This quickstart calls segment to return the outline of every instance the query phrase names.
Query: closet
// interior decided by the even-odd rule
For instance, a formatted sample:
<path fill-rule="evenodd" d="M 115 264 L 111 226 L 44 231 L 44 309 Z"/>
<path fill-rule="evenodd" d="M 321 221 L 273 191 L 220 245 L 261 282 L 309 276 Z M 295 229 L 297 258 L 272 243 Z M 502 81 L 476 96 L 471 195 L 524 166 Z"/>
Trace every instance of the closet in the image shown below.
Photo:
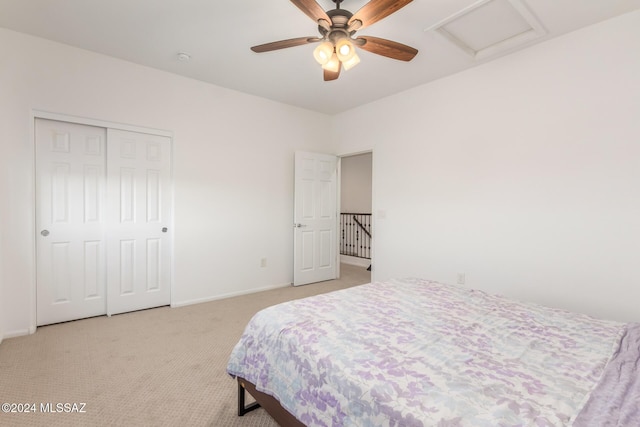
<path fill-rule="evenodd" d="M 105 314 L 109 315 L 170 304 L 171 246 L 171 139 L 167 136 L 45 119 L 35 118 L 36 190 L 36 254 L 37 258 L 36 313 L 38 326 Z"/>

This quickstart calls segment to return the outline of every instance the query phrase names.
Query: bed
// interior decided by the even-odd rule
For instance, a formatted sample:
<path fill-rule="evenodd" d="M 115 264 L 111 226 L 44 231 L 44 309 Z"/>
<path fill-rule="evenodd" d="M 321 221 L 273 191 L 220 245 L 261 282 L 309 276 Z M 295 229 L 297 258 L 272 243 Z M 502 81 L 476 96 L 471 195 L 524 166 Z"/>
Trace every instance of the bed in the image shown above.
<path fill-rule="evenodd" d="M 405 279 L 373 283 L 280 304 L 260 311 L 251 319 L 230 357 L 226 371 L 239 382 L 239 415 L 261 404 L 283 426 L 524 426 L 640 426 L 640 324 L 601 320 L 585 315 L 512 300 L 480 291 L 419 279 Z M 259 402 L 247 407 L 243 401 L 245 389 Z"/>

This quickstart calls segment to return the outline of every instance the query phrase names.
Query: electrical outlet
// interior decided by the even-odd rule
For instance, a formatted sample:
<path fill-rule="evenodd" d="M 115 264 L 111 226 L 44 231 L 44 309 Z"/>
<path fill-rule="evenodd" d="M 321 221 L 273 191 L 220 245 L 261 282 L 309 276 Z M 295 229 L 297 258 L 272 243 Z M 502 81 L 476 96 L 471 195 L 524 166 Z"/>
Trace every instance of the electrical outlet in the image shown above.
<path fill-rule="evenodd" d="M 465 273 L 457 273 L 457 284 L 461 284 L 461 285 L 465 284 Z"/>
<path fill-rule="evenodd" d="M 260 263 L 260 267 L 263 268 L 267 267 L 267 258 L 261 258 Z"/>

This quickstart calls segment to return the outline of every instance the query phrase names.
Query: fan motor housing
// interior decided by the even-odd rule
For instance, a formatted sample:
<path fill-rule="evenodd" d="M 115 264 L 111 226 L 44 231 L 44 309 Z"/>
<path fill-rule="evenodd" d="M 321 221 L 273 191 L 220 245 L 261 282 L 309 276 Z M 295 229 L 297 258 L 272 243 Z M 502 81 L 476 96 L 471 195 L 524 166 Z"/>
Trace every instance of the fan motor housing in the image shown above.
<path fill-rule="evenodd" d="M 346 31 L 349 19 L 354 15 L 350 11 L 343 9 L 334 9 L 326 12 L 331 20 L 331 30 L 341 30 Z M 319 31 L 324 37 L 330 32 L 321 26 L 317 26 Z"/>

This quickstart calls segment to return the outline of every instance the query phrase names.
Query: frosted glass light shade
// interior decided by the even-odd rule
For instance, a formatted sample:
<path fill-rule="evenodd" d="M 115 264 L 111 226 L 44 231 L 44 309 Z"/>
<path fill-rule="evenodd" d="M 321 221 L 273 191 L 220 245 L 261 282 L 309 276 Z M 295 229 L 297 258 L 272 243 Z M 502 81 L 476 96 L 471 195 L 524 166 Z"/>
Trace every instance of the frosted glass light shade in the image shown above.
<path fill-rule="evenodd" d="M 340 62 L 336 54 L 334 53 L 333 53 L 330 59 L 327 63 L 322 66 L 322 68 L 328 71 L 334 72 L 338 72 L 340 69 Z"/>
<path fill-rule="evenodd" d="M 334 48 L 332 43 L 328 41 L 320 43 L 316 48 L 313 53 L 315 59 L 320 65 L 324 65 L 329 62 L 331 58 L 334 53 Z"/>
<path fill-rule="evenodd" d="M 360 63 L 360 59 L 358 55 L 354 52 L 354 55 L 347 61 L 342 61 L 342 64 L 345 70 L 348 70 L 352 68 L 359 63 Z"/>
<path fill-rule="evenodd" d="M 343 63 L 350 60 L 355 54 L 355 48 L 351 42 L 348 38 L 342 38 L 336 42 L 336 53 L 339 59 Z"/>

